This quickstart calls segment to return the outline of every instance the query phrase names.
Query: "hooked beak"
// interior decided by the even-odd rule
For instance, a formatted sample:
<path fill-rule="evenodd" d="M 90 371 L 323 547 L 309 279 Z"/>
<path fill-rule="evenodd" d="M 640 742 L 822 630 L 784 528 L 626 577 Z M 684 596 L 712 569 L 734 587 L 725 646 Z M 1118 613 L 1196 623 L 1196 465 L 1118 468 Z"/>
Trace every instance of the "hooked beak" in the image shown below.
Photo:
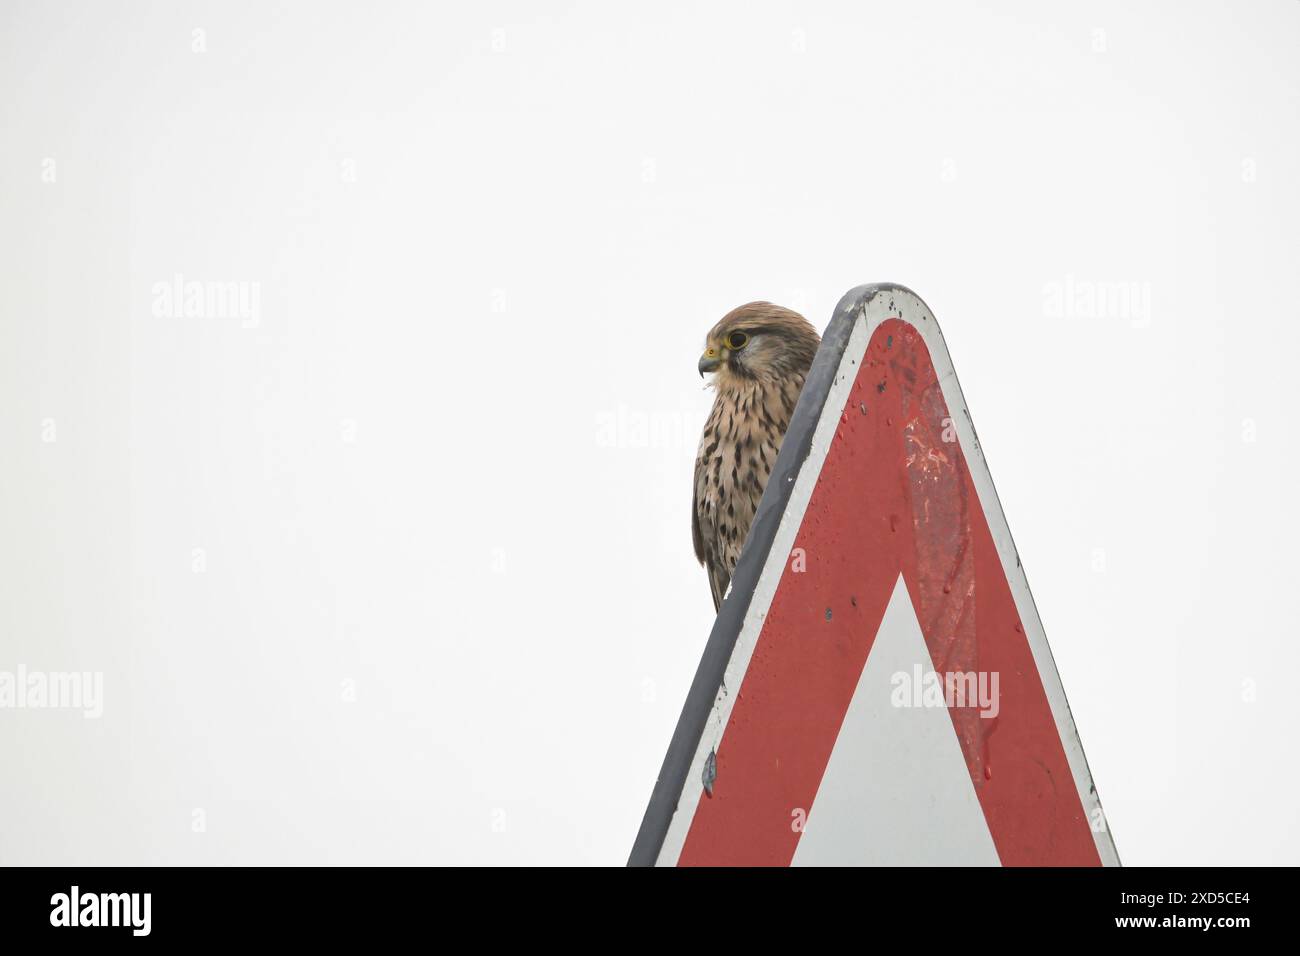
<path fill-rule="evenodd" d="M 717 348 L 709 347 L 701 356 L 698 362 L 697 368 L 701 377 L 708 373 L 716 371 L 721 364 L 722 359 Z"/>

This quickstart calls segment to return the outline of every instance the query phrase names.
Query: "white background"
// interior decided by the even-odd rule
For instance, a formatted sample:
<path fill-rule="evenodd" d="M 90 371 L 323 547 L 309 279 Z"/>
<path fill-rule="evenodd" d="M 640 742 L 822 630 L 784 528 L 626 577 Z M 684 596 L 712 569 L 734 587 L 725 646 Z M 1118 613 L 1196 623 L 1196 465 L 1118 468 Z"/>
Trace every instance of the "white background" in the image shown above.
<path fill-rule="evenodd" d="M 837 3 L 635 4 L 5 3 L 0 18 L 0 668 L 103 671 L 102 719 L 64 710 L 0 710 L 0 863 L 296 862 L 623 863 L 713 619 L 706 579 L 692 557 L 688 530 L 693 449 L 710 400 L 694 368 L 705 331 L 733 305 L 765 298 L 801 309 L 820 329 L 848 287 L 888 279 L 916 289 L 942 324 L 1062 676 L 1122 859 L 1128 864 L 1300 862 L 1292 677 L 1297 670 L 1294 367 L 1300 208 L 1300 3 Z M 259 284 L 259 321 L 154 315 L 154 283 L 187 280 Z M 1150 310 L 1054 308 L 1052 291 L 1134 283 Z"/>

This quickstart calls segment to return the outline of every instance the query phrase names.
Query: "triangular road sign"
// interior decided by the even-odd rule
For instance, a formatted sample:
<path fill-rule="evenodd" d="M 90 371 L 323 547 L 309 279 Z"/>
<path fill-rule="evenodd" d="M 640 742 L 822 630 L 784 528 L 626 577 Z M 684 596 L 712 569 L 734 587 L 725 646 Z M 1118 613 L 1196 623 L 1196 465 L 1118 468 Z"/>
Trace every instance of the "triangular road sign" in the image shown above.
<path fill-rule="evenodd" d="M 927 306 L 899 285 L 871 285 L 854 289 L 842 299 L 817 355 L 692 686 L 629 860 L 633 865 L 939 864 L 1118 865 L 1118 859 L 1051 654 L 939 329 Z"/>

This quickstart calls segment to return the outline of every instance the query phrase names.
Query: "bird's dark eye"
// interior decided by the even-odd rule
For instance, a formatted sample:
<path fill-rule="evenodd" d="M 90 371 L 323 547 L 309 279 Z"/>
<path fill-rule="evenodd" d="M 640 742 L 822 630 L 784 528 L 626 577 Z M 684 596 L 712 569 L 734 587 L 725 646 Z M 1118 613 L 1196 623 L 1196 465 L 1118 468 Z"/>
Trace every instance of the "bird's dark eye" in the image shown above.
<path fill-rule="evenodd" d="M 746 333 L 742 331 L 734 331 L 727 337 L 727 344 L 730 349 L 734 351 L 744 348 L 748 341 L 748 337 Z"/>

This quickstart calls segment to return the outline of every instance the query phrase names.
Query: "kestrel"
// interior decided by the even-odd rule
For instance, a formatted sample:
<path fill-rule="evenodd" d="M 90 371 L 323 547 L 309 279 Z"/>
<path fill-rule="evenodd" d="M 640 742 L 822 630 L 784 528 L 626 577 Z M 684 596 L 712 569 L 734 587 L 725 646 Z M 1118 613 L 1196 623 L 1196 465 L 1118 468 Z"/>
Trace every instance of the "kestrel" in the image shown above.
<path fill-rule="evenodd" d="M 800 314 L 765 301 L 740 306 L 723 317 L 708 334 L 705 350 L 698 363 L 699 374 L 712 373 L 716 398 L 702 435 L 695 464 L 692 527 L 695 554 L 708 573 L 715 609 L 720 607 L 806 377 L 821 340 L 813 327 Z"/>

